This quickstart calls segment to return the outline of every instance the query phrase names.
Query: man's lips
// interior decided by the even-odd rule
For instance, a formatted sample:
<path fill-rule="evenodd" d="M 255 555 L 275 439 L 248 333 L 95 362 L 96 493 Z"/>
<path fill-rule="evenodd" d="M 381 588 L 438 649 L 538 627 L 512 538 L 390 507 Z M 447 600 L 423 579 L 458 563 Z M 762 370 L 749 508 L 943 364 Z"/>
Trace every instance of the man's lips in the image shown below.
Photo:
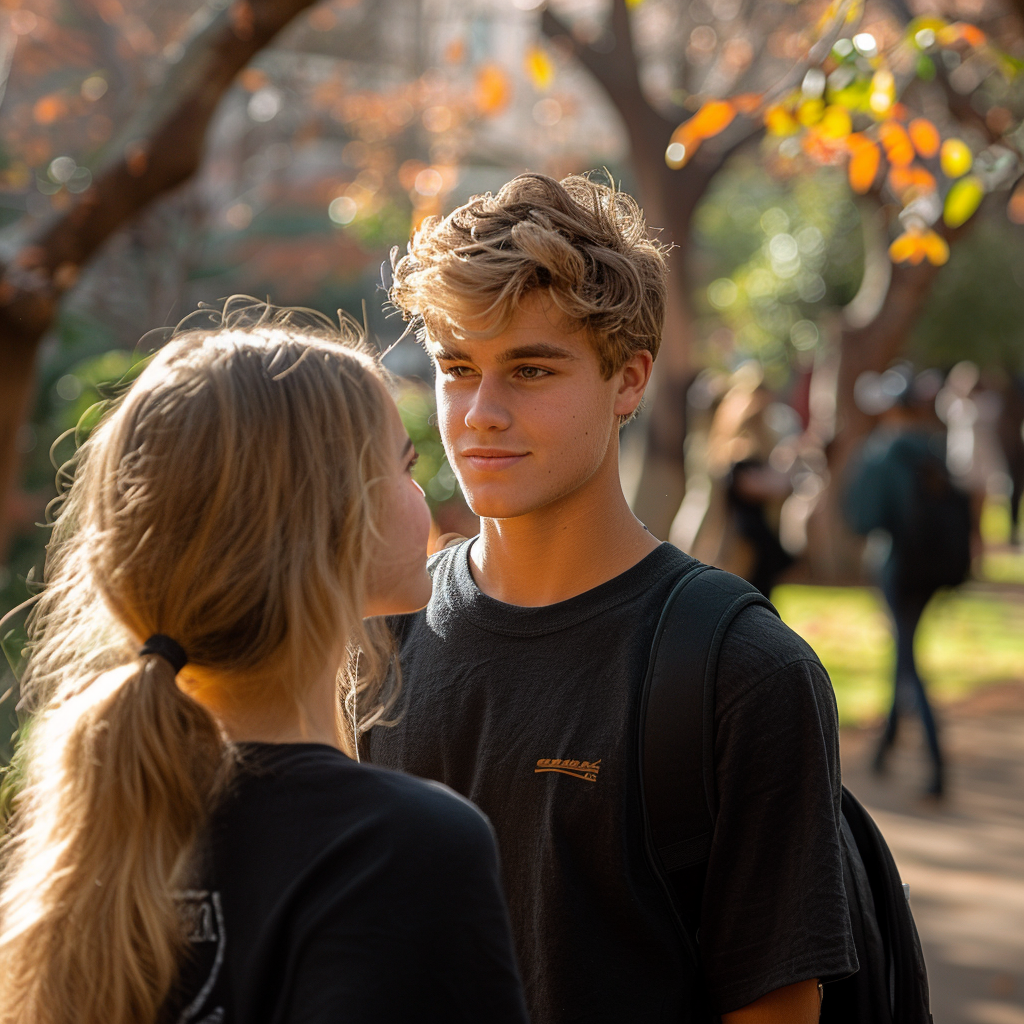
<path fill-rule="evenodd" d="M 527 456 L 528 452 L 516 452 L 502 449 L 482 448 L 469 448 L 457 454 L 459 461 L 467 464 L 476 471 L 497 471 L 508 468 L 516 464 Z"/>

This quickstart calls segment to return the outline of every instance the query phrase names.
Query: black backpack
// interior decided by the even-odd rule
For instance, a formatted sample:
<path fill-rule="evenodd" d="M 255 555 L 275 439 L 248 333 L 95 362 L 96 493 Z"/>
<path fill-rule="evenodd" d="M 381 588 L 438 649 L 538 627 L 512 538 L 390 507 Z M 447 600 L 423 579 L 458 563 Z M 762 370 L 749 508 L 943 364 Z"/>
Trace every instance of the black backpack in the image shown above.
<path fill-rule="evenodd" d="M 953 482 L 944 459 L 929 451 L 905 468 L 912 476 L 911 498 L 893 531 L 893 554 L 895 561 L 897 583 L 903 591 L 928 593 L 943 586 L 957 586 L 967 578 L 971 563 L 970 539 L 971 527 L 970 497 Z"/>
<path fill-rule="evenodd" d="M 724 635 L 737 614 L 754 603 L 776 611 L 769 601 L 741 578 L 695 561 L 669 594 L 658 624 L 642 693 L 639 720 L 641 796 L 648 857 L 672 907 L 682 938 L 699 969 L 697 926 L 702 886 L 714 827 L 716 803 L 713 781 L 713 729 L 717 660 Z M 886 842 L 866 810 L 844 786 L 842 797 L 842 844 L 844 879 L 860 969 L 854 976 L 825 984 L 821 1021 L 832 1024 L 930 1024 L 928 985 L 923 953 L 903 885 Z"/>

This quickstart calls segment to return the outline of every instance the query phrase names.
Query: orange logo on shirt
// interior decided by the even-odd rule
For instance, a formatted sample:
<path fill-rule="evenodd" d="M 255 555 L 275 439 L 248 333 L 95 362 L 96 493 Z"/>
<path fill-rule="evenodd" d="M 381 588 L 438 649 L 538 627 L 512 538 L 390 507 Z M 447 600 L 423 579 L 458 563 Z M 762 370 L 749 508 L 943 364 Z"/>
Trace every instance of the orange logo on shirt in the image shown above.
<path fill-rule="evenodd" d="M 543 758 L 538 760 L 535 769 L 535 773 L 552 772 L 559 772 L 590 782 L 596 782 L 600 769 L 601 758 L 592 762 L 585 761 L 562 759 L 547 759 Z"/>

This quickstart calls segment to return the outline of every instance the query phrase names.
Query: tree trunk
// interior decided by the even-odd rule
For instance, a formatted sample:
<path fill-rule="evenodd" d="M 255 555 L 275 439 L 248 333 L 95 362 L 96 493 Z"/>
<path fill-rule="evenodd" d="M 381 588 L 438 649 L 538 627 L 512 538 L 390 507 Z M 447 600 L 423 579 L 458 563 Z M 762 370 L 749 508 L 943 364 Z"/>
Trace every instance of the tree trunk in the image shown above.
<path fill-rule="evenodd" d="M 17 469 L 16 439 L 32 396 L 36 350 L 56 315 L 60 296 L 75 284 L 81 268 L 107 239 L 153 201 L 193 175 L 201 163 L 207 127 L 221 99 L 238 72 L 291 21 L 315 0 L 237 0 L 229 6 L 214 5 L 197 15 L 196 28 L 177 63 L 169 64 L 164 80 L 155 88 L 117 143 L 110 161 L 97 173 L 93 185 L 65 212 L 36 227 L 19 222 L 13 228 L 24 238 L 12 260 L 0 270 L 0 559 L 6 558 L 8 497 Z"/>

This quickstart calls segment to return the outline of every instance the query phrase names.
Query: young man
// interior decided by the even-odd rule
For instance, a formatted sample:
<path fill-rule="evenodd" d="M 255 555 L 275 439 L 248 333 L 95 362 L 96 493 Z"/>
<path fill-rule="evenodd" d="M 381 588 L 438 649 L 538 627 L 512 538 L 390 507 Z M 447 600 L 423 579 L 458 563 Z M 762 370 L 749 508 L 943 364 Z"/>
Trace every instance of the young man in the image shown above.
<path fill-rule="evenodd" d="M 482 518 L 480 537 L 446 549 L 432 561 L 433 596 L 426 611 L 396 620 L 403 679 L 393 727 L 373 729 L 368 747 L 372 761 L 445 782 L 488 813 L 498 837 L 520 964 L 533 1024 L 710 1021 L 704 1001 L 729 1024 L 812 1024 L 819 1016 L 819 982 L 857 970 L 844 890 L 838 834 L 840 783 L 835 702 L 829 680 L 812 651 L 765 608 L 750 608 L 739 615 L 724 641 L 718 674 L 714 744 L 718 815 L 699 908 L 700 977 L 693 972 L 665 896 L 644 857 L 635 746 L 638 698 L 658 615 L 690 559 L 652 537 L 629 510 L 618 480 L 618 429 L 636 411 L 649 380 L 663 324 L 666 270 L 663 250 L 649 239 L 641 213 L 629 196 L 580 177 L 555 180 L 528 173 L 419 229 L 396 268 L 392 300 L 417 327 L 436 364 L 438 416 L 446 451 L 470 505 Z"/>

